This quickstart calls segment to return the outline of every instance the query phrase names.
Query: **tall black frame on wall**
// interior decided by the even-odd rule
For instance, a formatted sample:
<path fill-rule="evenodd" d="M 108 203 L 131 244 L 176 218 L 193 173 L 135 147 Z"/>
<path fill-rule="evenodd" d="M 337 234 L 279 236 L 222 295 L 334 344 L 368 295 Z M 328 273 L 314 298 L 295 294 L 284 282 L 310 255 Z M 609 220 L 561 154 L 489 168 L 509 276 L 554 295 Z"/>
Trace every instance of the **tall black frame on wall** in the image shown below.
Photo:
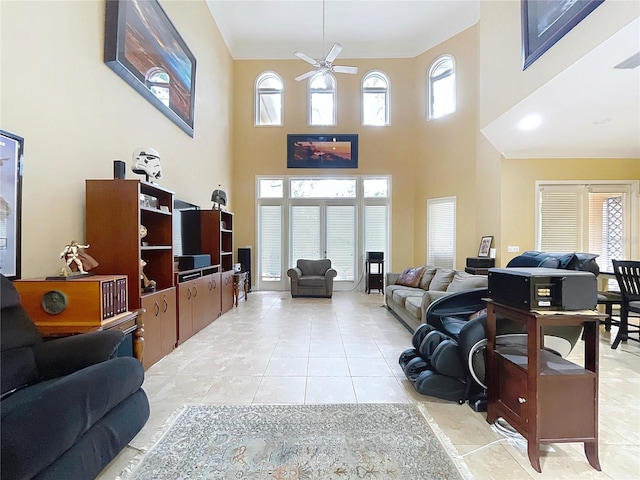
<path fill-rule="evenodd" d="M 21 275 L 21 251 L 22 175 L 24 148 L 24 138 L 0 129 L 0 272 L 10 280 L 19 279 Z"/>
<path fill-rule="evenodd" d="M 603 0 L 521 0 L 523 71 L 527 68 L 601 4 L 605 1 Z"/>
<path fill-rule="evenodd" d="M 157 0 L 106 0 L 106 10 L 104 60 L 107 65 L 139 93 L 185 132 L 193 138 L 194 130 L 196 59 Z M 168 75 L 168 106 L 152 92 L 152 88 L 163 88 L 163 84 L 152 83 L 149 77 L 149 72 L 161 72 Z"/>

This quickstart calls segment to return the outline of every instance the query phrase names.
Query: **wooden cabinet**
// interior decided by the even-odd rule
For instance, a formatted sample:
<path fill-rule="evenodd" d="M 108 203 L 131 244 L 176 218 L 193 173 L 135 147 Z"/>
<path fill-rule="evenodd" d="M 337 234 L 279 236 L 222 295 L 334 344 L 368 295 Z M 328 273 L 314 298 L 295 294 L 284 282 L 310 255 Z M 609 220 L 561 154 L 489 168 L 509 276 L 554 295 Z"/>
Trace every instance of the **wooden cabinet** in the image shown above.
<path fill-rule="evenodd" d="M 100 264 L 91 271 L 100 274 L 120 274 L 128 276 L 128 297 L 130 309 L 147 308 L 142 320 L 147 334 L 145 338 L 145 357 L 143 363 L 148 368 L 174 347 L 176 339 L 176 306 L 173 265 L 172 226 L 173 192 L 140 180 L 86 180 L 86 243 L 90 245 L 90 253 Z M 144 290 L 141 284 L 141 272 L 155 283 L 155 291 Z M 141 225 L 145 227 L 147 235 L 141 238 Z M 141 271 L 141 260 L 147 263 Z M 156 305 L 159 310 L 156 314 Z"/>
<path fill-rule="evenodd" d="M 183 253 L 188 254 L 210 254 L 212 266 L 218 266 L 221 273 L 221 314 L 227 312 L 233 305 L 233 233 L 234 213 L 220 210 L 193 210 L 182 212 L 182 224 L 183 230 L 189 233 L 183 237 Z"/>
<path fill-rule="evenodd" d="M 144 315 L 145 343 L 145 347 L 143 361 L 144 368 L 147 369 L 173 350 L 177 341 L 176 326 L 176 299 L 175 288 L 172 288 L 143 296 L 141 300 L 142 306 L 146 311 Z"/>
<path fill-rule="evenodd" d="M 487 422 L 492 423 L 501 416 L 528 440 L 528 454 L 532 467 L 541 472 L 539 457 L 541 443 L 583 442 L 585 453 L 589 462 L 596 470 L 600 470 L 598 455 L 598 322 L 605 316 L 563 312 L 556 314 L 549 312 L 539 313 L 522 310 L 489 301 L 487 305 L 487 357 L 488 399 Z M 568 326 L 583 325 L 585 346 L 584 367 L 579 366 L 543 349 L 544 343 L 542 332 L 544 326 Z M 496 321 L 504 319 L 527 325 L 527 351 L 501 349 L 496 347 Z"/>
<path fill-rule="evenodd" d="M 208 325 L 220 316 L 221 310 L 220 275 L 217 271 L 217 267 L 177 273 L 178 327 L 177 343 L 180 344 Z"/>

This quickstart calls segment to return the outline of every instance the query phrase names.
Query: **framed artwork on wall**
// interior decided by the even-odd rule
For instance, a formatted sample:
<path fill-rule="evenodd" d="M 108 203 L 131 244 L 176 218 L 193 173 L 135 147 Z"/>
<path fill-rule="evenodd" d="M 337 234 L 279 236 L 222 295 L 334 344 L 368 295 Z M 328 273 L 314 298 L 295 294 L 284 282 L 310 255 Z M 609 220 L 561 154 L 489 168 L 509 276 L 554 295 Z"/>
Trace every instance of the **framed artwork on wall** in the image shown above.
<path fill-rule="evenodd" d="M 24 146 L 24 138 L 0 129 L 0 272 L 11 280 L 19 279 L 21 274 L 21 207 L 22 185 L 22 173 Z"/>
<path fill-rule="evenodd" d="M 601 4 L 605 0 L 521 0 L 522 30 L 523 71 L 528 67 Z"/>
<path fill-rule="evenodd" d="M 193 138 L 194 123 L 196 60 L 157 0 L 106 0 L 105 40 L 104 59 L 108 66 L 166 116 Z"/>
<path fill-rule="evenodd" d="M 287 139 L 287 168 L 358 168 L 358 134 L 350 134 L 320 135 L 302 134 L 288 134 Z"/>
<path fill-rule="evenodd" d="M 489 258 L 493 236 L 482 236 L 477 257 L 484 258 Z"/>

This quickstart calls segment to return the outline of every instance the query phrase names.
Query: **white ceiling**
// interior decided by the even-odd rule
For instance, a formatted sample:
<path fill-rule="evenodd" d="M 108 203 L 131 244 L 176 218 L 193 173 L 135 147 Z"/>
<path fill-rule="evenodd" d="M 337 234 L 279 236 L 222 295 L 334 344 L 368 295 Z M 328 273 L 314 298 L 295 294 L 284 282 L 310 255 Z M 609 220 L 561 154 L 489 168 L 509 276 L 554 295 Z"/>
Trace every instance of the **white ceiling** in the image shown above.
<path fill-rule="evenodd" d="M 294 51 L 300 51 L 316 59 L 322 59 L 335 41 L 341 43 L 343 50 L 335 64 L 345 64 L 340 60 L 352 58 L 412 58 L 471 26 L 479 20 L 479 0 L 326 0 L 324 7 L 324 47 L 323 42 L 323 1 L 317 0 L 206 0 L 233 59 L 294 59 Z M 640 51 L 640 17 L 481 130 L 499 152 L 508 158 L 640 158 L 640 69 L 618 70 L 614 66 Z M 542 117 L 542 126 L 530 132 L 517 129 L 518 122 L 532 112 Z"/>

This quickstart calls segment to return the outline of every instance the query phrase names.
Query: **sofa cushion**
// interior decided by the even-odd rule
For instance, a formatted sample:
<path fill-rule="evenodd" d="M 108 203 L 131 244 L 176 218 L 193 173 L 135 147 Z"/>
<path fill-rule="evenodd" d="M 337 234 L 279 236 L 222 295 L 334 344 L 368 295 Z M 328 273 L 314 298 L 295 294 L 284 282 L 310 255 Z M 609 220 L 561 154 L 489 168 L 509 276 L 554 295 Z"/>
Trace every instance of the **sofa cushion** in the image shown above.
<path fill-rule="evenodd" d="M 488 277 L 483 275 L 475 275 L 464 272 L 457 271 L 454 276 L 451 282 L 446 289 L 447 292 L 456 292 L 480 288 L 486 288 L 488 285 Z"/>
<path fill-rule="evenodd" d="M 421 278 L 419 287 L 425 290 L 428 290 L 431 282 L 437 270 L 437 267 L 426 266 L 422 278 Z"/>
<path fill-rule="evenodd" d="M 400 275 L 396 283 L 399 285 L 402 285 L 410 287 L 418 287 L 421 279 L 425 271 L 425 267 L 416 267 L 414 268 L 406 268 Z"/>
<path fill-rule="evenodd" d="M 404 288 L 397 289 L 393 291 L 392 298 L 395 302 L 404 307 L 406 299 L 410 297 L 416 297 L 421 300 L 425 292 L 418 288 L 412 288 L 406 287 Z"/>
<path fill-rule="evenodd" d="M 422 322 L 422 297 L 416 296 L 406 297 L 405 308 L 408 314 L 409 314 L 413 317 L 415 317 L 417 321 Z"/>
<path fill-rule="evenodd" d="M 438 268 L 429 286 L 429 291 L 446 291 L 447 287 L 451 282 L 454 276 L 456 270 L 448 269 Z"/>

